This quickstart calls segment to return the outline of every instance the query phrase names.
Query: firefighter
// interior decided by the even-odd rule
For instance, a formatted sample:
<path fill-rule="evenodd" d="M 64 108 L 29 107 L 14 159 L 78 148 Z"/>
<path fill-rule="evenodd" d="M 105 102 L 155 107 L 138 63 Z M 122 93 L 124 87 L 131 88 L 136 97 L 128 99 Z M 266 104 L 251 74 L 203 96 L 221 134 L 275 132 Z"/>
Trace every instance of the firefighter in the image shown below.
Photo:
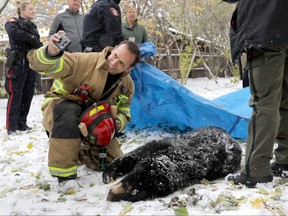
<path fill-rule="evenodd" d="M 91 102 L 107 101 L 111 105 L 117 105 L 117 114 L 115 114 L 116 132 L 123 130 L 130 119 L 130 105 L 134 90 L 134 85 L 132 79 L 129 74 L 133 67 L 140 59 L 140 52 L 136 43 L 129 41 L 124 41 L 116 47 L 106 47 L 102 52 L 80 53 L 70 53 L 61 51 L 54 43 L 60 41 L 61 35 L 59 32 L 52 35 L 49 39 L 49 44 L 34 51 L 28 52 L 28 58 L 32 69 L 44 75 L 49 76 L 55 79 L 50 91 L 46 93 L 42 108 L 43 114 L 43 125 L 48 133 L 49 137 L 48 168 L 52 176 L 57 177 L 59 183 L 66 182 L 77 177 L 78 157 L 80 162 L 95 170 L 99 170 L 97 164 L 99 149 L 95 146 L 82 146 L 81 143 L 82 136 L 79 129 L 79 124 L 81 116 L 87 108 L 87 103 Z M 114 159 L 123 155 L 117 140 L 113 138 L 107 147 L 107 163 L 110 163 Z M 92 116 L 96 109 L 88 113 Z"/>
<path fill-rule="evenodd" d="M 16 130 L 24 131 L 31 129 L 27 124 L 27 116 L 29 112 L 34 92 L 36 77 L 36 73 L 29 68 L 29 63 L 27 59 L 27 53 L 31 50 L 38 48 L 42 45 L 36 25 L 32 21 L 35 17 L 35 11 L 34 6 L 30 1 L 26 0 L 25 1 L 17 2 L 17 12 L 19 16 L 18 18 L 13 17 L 4 25 L 9 37 L 10 47 L 7 57 L 7 62 L 8 72 L 6 73 L 5 88 L 9 96 L 7 105 L 6 118 L 6 128 L 9 135 L 16 132 Z"/>

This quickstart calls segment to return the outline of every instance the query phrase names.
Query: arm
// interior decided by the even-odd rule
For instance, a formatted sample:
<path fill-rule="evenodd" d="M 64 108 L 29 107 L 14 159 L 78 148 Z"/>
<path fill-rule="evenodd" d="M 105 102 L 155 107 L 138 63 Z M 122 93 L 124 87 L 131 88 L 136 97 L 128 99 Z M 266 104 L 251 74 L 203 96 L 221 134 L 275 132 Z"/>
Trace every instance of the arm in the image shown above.
<path fill-rule="evenodd" d="M 5 24 L 5 28 L 9 36 L 10 37 L 14 40 L 12 41 L 19 43 L 17 44 L 25 43 L 32 44 L 37 43 L 37 40 L 35 36 L 29 33 L 23 29 L 20 29 L 18 25 L 17 27 L 17 23 L 16 25 L 17 20 L 16 18 L 12 18 Z"/>
<path fill-rule="evenodd" d="M 118 98 L 118 100 L 116 104 L 118 109 L 117 117 L 116 118 L 117 128 L 117 132 L 119 132 L 125 129 L 128 122 L 130 122 L 131 115 L 130 114 L 130 107 L 132 99 L 135 89 L 134 84 L 131 77 L 129 76 L 130 77 L 126 79 L 122 88 L 127 90 L 121 94 Z"/>
<path fill-rule="evenodd" d="M 105 31 L 112 37 L 114 41 L 114 45 L 116 45 L 123 41 L 124 39 L 123 35 L 122 34 L 122 28 L 121 15 L 119 11 L 115 8 L 111 6 L 107 7 L 105 7 L 103 11 L 103 20 L 105 24 Z M 113 8 L 113 10 L 110 9 Z"/>
<path fill-rule="evenodd" d="M 59 17 L 58 14 L 53 20 L 49 33 L 49 39 L 51 36 L 52 35 L 60 30 L 64 30 Z"/>
<path fill-rule="evenodd" d="M 40 73 L 41 74 L 55 78 L 59 78 L 70 75 L 72 73 L 74 65 L 73 66 L 73 61 L 67 56 L 63 56 L 62 57 L 63 53 L 53 42 L 57 42 L 61 39 L 61 35 L 59 33 L 55 33 L 49 38 L 48 45 L 40 48 L 36 50 L 30 51 L 27 56 L 29 63 L 30 68 L 35 71 Z"/>

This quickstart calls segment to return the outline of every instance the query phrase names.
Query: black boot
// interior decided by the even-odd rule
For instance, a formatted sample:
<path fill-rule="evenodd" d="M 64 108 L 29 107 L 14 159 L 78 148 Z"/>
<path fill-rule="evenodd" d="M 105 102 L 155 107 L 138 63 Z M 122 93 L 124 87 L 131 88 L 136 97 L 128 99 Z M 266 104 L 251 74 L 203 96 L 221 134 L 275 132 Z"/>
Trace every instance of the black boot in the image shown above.
<path fill-rule="evenodd" d="M 18 129 L 18 130 L 23 131 L 31 130 L 33 128 L 29 127 L 26 123 L 20 123 Z"/>
<path fill-rule="evenodd" d="M 16 130 L 8 129 L 7 131 L 8 135 L 12 135 L 12 134 L 16 133 Z"/>
<path fill-rule="evenodd" d="M 257 183 L 265 183 L 272 182 L 273 178 L 272 175 L 266 176 L 257 177 L 249 176 L 241 172 L 241 173 L 234 175 L 228 177 L 228 181 L 232 181 L 237 185 L 241 184 L 246 185 L 246 187 L 250 188 L 254 188 L 255 187 Z"/>
<path fill-rule="evenodd" d="M 274 162 L 271 164 L 271 168 L 274 175 L 280 177 L 288 177 L 288 164 L 278 164 Z"/>
<path fill-rule="evenodd" d="M 60 184 L 64 182 L 69 180 L 73 180 L 77 178 L 77 177 L 76 173 L 75 175 L 73 175 L 66 177 L 58 177 L 57 175 L 58 183 Z"/>

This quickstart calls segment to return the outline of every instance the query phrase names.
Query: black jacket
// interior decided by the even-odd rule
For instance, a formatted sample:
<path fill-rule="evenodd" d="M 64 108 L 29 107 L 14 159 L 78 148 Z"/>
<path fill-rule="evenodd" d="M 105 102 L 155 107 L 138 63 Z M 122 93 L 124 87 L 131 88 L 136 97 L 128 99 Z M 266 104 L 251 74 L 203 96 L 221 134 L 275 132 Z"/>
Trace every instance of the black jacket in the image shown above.
<path fill-rule="evenodd" d="M 247 51 L 251 48 L 273 48 L 281 46 L 282 47 L 288 47 L 288 0 L 239 0 L 238 4 L 232 16 L 231 23 L 230 33 L 230 37 L 232 60 L 234 61 L 241 56 L 242 51 Z M 231 3 L 237 1 L 227 0 L 222 0 Z"/>
<path fill-rule="evenodd" d="M 36 25 L 32 22 L 21 17 L 17 18 L 13 17 L 5 24 L 5 28 L 7 32 L 9 37 L 9 41 L 11 49 L 17 51 L 18 57 L 21 57 L 26 58 L 27 53 L 31 50 L 34 49 L 38 48 L 43 45 L 40 41 L 40 36 Z"/>
<path fill-rule="evenodd" d="M 91 7 L 89 13 L 85 15 L 83 25 L 83 36 L 81 42 L 82 48 L 89 47 L 93 48 L 93 51 L 98 52 L 103 50 L 107 46 L 117 46 L 120 42 L 124 40 L 122 33 L 121 12 L 119 6 L 112 0 L 97 0 Z"/>

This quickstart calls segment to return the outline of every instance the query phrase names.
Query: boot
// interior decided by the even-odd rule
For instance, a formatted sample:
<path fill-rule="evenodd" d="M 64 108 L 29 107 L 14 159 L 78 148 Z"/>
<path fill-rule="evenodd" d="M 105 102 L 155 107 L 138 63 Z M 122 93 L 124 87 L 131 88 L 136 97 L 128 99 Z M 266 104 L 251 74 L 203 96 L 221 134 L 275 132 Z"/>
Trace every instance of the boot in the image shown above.
<path fill-rule="evenodd" d="M 19 123 L 19 125 L 18 130 L 23 131 L 31 130 L 33 128 L 29 127 L 26 123 Z"/>
<path fill-rule="evenodd" d="M 75 180 L 77 177 L 77 175 L 70 175 L 72 176 L 65 177 L 61 177 L 57 176 L 58 183 L 60 184 L 66 181 L 73 180 Z"/>
<path fill-rule="evenodd" d="M 288 164 L 278 164 L 275 162 L 274 162 L 271 164 L 271 168 L 274 175 L 280 177 L 288 177 Z"/>
<path fill-rule="evenodd" d="M 8 135 L 12 135 L 12 134 L 16 133 L 16 130 L 8 129 L 7 132 Z"/>
<path fill-rule="evenodd" d="M 273 178 L 271 175 L 267 176 L 256 177 L 250 176 L 247 175 L 242 172 L 237 174 L 236 174 L 228 177 L 228 181 L 233 181 L 235 185 L 237 185 L 241 184 L 246 185 L 246 187 L 250 188 L 254 188 L 255 187 L 257 183 L 265 183 L 272 182 Z"/>
<path fill-rule="evenodd" d="M 70 195 L 75 193 L 79 191 L 80 187 L 80 186 L 76 178 L 78 177 L 75 175 L 71 175 L 73 176 L 65 177 L 57 177 L 58 181 L 58 187 L 59 191 L 67 195 L 70 194 Z"/>

